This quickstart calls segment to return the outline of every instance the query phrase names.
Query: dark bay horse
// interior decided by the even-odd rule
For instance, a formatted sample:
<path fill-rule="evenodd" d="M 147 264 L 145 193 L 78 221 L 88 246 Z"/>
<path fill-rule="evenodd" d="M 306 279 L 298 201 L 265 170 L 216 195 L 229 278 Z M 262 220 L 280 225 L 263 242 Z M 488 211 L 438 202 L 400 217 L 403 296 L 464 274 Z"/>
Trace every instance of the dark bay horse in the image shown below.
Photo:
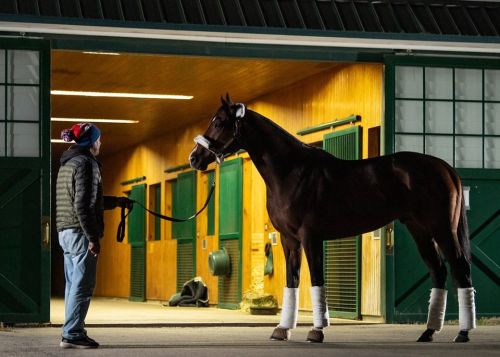
<path fill-rule="evenodd" d="M 195 137 L 196 145 L 188 158 L 192 167 L 204 171 L 212 161 L 222 162 L 224 158 L 240 149 L 246 150 L 266 183 L 267 207 L 272 224 L 281 234 L 281 241 L 286 261 L 286 285 L 283 296 L 281 320 L 270 338 L 276 340 L 290 339 L 290 330 L 296 326 L 298 310 L 298 290 L 302 248 L 308 260 L 311 278 L 311 294 L 313 309 L 313 328 L 309 331 L 307 341 L 322 342 L 324 338 L 323 328 L 329 325 L 323 270 L 323 241 L 356 235 L 375 230 L 398 218 L 407 226 L 429 271 L 432 282 L 427 327 L 418 340 L 422 342 L 432 341 L 434 332 L 442 329 L 446 306 L 446 283 L 447 271 L 442 255 L 448 261 L 453 279 L 458 289 L 460 331 L 455 342 L 468 342 L 468 330 L 475 328 L 475 307 L 471 276 L 471 258 L 461 181 L 456 172 L 442 159 L 417 153 L 405 152 L 363 160 L 341 160 L 320 149 L 302 143 L 270 120 L 238 103 L 233 103 L 227 95 L 213 117 L 205 134 Z"/>

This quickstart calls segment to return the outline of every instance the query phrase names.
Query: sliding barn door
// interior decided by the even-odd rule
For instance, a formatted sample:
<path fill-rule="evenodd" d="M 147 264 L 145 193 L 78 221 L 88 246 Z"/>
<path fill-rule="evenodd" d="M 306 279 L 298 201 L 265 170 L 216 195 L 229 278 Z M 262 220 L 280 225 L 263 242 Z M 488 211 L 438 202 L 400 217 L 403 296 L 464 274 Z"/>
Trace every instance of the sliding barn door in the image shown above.
<path fill-rule="evenodd" d="M 21 322 L 49 322 L 50 288 L 50 160 L 50 45 L 48 41 L 7 38 L 0 38 L 0 322 L 14 323 Z"/>

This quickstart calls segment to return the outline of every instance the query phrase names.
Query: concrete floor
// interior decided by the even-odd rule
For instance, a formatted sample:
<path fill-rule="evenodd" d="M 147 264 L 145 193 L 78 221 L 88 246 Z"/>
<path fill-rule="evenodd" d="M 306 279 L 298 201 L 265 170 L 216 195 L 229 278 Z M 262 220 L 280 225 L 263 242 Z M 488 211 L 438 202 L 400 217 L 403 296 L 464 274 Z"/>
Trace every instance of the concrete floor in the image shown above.
<path fill-rule="evenodd" d="M 465 357 L 500 356 L 500 324 L 492 326 L 480 326 L 470 333 L 471 342 L 464 344 L 452 343 L 459 327 L 447 325 L 441 333 L 435 335 L 435 341 L 431 343 L 415 343 L 416 339 L 425 328 L 423 324 L 403 325 L 377 324 L 336 319 L 331 319 L 331 326 L 325 330 L 325 341 L 321 344 L 309 344 L 305 340 L 312 321 L 310 312 L 299 312 L 299 328 L 292 331 L 291 340 L 284 342 L 270 341 L 269 337 L 279 321 L 279 316 L 256 316 L 237 310 L 228 310 L 213 308 L 191 308 L 165 307 L 159 302 L 136 303 L 121 299 L 93 298 L 86 325 L 90 337 L 95 339 L 102 345 L 96 350 L 64 350 L 59 347 L 60 337 L 64 314 L 64 304 L 62 299 L 53 299 L 51 303 L 51 327 L 26 327 L 0 328 L 0 356 L 117 356 L 165 356 L 188 357 L 197 356 L 220 357 L 232 356 L 285 357 L 298 356 L 302 357 L 315 356 L 356 357 L 360 356 L 381 357 L 423 357 Z"/>
<path fill-rule="evenodd" d="M 166 328 L 128 327 L 88 328 L 88 334 L 102 344 L 98 350 L 63 350 L 58 346 L 60 339 L 60 328 L 17 328 L 0 330 L 0 357 L 21 356 L 117 356 L 124 357 L 133 356 L 218 357 L 233 356 L 244 357 L 248 356 L 257 357 L 286 357 L 297 356 L 304 357 L 315 356 L 356 357 L 360 356 L 379 357 L 467 357 L 500 356 L 500 326 L 481 326 L 471 333 L 471 342 L 464 344 L 453 343 L 452 340 L 457 331 L 457 326 L 446 326 L 442 332 L 435 336 L 435 341 L 431 343 L 416 343 L 415 340 L 424 329 L 423 325 L 402 325 L 371 324 L 367 325 L 333 325 L 326 329 L 325 343 L 319 344 L 311 344 L 304 341 L 310 327 L 300 327 L 294 330 L 290 341 L 280 342 L 268 340 L 274 327 L 172 327 Z"/>
<path fill-rule="evenodd" d="M 205 308 L 185 307 L 172 307 L 164 306 L 159 302 L 131 302 L 125 299 L 99 298 L 93 298 L 89 310 L 86 321 L 87 326 L 130 326 L 182 327 L 203 325 L 204 326 L 274 326 L 279 323 L 280 315 L 254 315 L 238 310 L 219 309 L 214 307 Z M 51 322 L 53 326 L 60 326 L 64 321 L 64 299 L 51 299 Z M 312 316 L 310 312 L 299 312 L 298 325 L 308 326 L 312 324 Z M 349 320 L 331 319 L 332 323 L 341 324 L 359 324 L 364 322 Z"/>

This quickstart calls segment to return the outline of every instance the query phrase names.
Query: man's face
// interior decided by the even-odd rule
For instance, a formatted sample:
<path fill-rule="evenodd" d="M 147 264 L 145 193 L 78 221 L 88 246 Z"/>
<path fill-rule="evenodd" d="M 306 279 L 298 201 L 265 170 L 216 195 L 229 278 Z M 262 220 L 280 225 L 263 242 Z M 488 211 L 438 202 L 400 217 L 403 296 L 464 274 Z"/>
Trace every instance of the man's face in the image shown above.
<path fill-rule="evenodd" d="M 93 155 L 96 156 L 99 154 L 101 144 L 100 140 L 100 136 L 95 142 L 91 148 L 90 150 Z"/>

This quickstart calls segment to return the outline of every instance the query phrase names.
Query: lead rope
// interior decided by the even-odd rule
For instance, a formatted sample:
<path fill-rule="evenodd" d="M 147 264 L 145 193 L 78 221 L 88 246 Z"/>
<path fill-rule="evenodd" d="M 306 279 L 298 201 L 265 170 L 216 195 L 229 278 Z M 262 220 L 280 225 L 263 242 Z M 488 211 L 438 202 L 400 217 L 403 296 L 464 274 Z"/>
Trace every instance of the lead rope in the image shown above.
<path fill-rule="evenodd" d="M 118 226 L 116 240 L 117 238 L 117 242 L 122 242 L 124 238 L 125 234 L 125 227 L 126 217 L 129 215 L 133 208 L 133 205 L 131 205 L 127 214 L 125 214 L 125 207 L 121 207 L 121 217 L 120 222 Z"/>
<path fill-rule="evenodd" d="M 134 203 L 137 204 L 150 214 L 158 218 L 174 222 L 184 222 L 192 219 L 199 215 L 207 206 L 214 191 L 215 187 L 215 175 L 210 190 L 210 191 L 206 200 L 203 206 L 200 210 L 190 217 L 185 219 L 180 219 L 163 215 L 150 210 L 140 203 L 134 200 L 131 200 L 132 204 L 127 214 L 124 214 L 126 208 L 122 207 L 121 212 L 121 220 L 118 227 L 117 236 L 117 242 L 123 242 L 125 231 L 125 220 L 132 210 Z M 224 154 L 225 149 L 231 146 L 237 138 L 234 135 L 218 152 L 211 148 L 210 142 L 204 135 L 199 135 L 194 138 L 195 143 L 203 147 L 215 156 L 217 164 L 221 165 L 225 158 L 230 155 L 230 153 Z M 246 111 L 245 105 L 237 102 L 238 108 L 235 114 L 236 121 L 235 123 L 238 138 L 241 125 L 240 119 L 244 118 Z"/>
<path fill-rule="evenodd" d="M 188 221 L 196 217 L 207 207 L 210 200 L 213 194 L 215 187 L 215 177 L 214 177 L 208 196 L 204 204 L 200 210 L 188 218 L 182 219 L 166 216 L 148 209 L 143 205 L 139 202 L 134 200 L 130 200 L 132 204 L 127 214 L 125 214 L 125 207 L 122 207 L 121 212 L 121 220 L 118 226 L 117 235 L 117 241 L 122 242 L 124 238 L 125 232 L 125 218 L 129 215 L 133 208 L 133 204 L 137 204 L 150 214 L 161 219 L 174 222 L 183 222 Z"/>

